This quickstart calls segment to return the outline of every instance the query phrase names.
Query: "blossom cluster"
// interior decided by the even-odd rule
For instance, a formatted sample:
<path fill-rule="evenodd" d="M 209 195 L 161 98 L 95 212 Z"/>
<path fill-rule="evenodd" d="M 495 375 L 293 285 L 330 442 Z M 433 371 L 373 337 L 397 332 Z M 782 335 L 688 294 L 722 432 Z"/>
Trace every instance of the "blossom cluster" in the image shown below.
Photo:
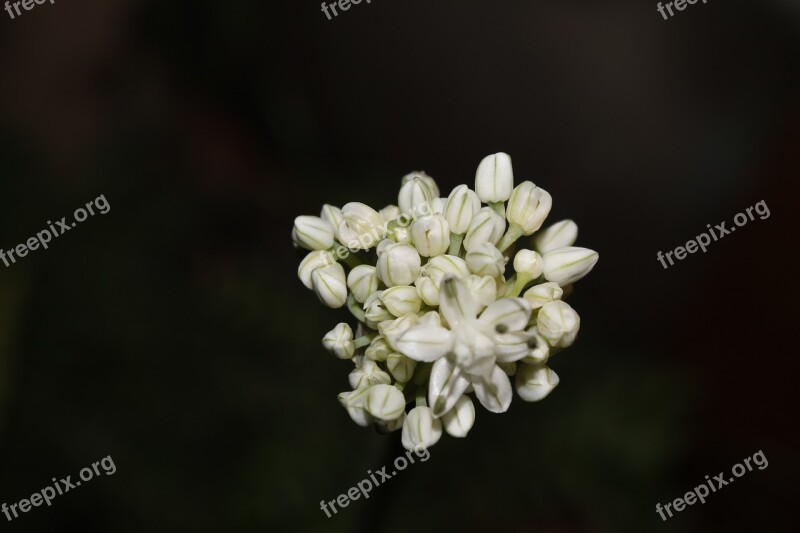
<path fill-rule="evenodd" d="M 560 379 L 546 364 L 551 356 L 574 343 L 580 324 L 580 317 L 565 300 L 574 283 L 590 272 L 599 258 L 595 251 L 574 246 L 579 228 L 572 220 L 563 220 L 541 230 L 553 202 L 549 193 L 528 180 L 514 186 L 511 158 L 500 152 L 482 159 L 477 169 L 474 190 L 460 184 L 444 199 L 435 181 L 422 171 L 403 177 L 397 204 L 378 210 L 354 201 L 340 208 L 325 204 L 319 216 L 297 216 L 292 233 L 295 247 L 311 250 L 298 266 L 299 279 L 329 308 L 348 308 L 357 323 L 355 329 L 343 321 L 324 336 L 322 345 L 338 358 L 351 360 L 354 366 L 349 375 L 350 390 L 339 394 L 339 401 L 357 425 L 374 425 L 381 433 L 400 430 L 404 447 L 433 446 L 443 433 L 464 438 L 474 424 L 475 409 L 471 394 L 491 413 L 504 413 L 512 402 L 512 377 L 518 396 L 532 403 L 548 396 Z"/>

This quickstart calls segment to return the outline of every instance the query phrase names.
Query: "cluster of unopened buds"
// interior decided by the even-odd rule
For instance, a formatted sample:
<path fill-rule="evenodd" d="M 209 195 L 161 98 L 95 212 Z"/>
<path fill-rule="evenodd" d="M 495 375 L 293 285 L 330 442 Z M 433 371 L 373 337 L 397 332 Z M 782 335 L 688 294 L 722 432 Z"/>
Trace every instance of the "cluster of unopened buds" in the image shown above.
<path fill-rule="evenodd" d="M 408 449 L 436 444 L 444 431 L 455 437 L 465 437 L 475 421 L 474 397 L 490 412 L 501 413 L 510 408 L 513 378 L 518 395 L 530 403 L 545 398 L 560 381 L 547 364 L 551 356 L 574 343 L 581 322 L 577 312 L 564 301 L 574 283 L 592 270 L 599 257 L 594 250 L 572 246 L 577 239 L 577 225 L 567 219 L 540 230 L 551 209 L 551 195 L 527 180 L 514 187 L 510 156 L 500 153 L 485 157 L 477 168 L 474 191 L 461 184 L 443 199 L 433 178 L 420 171 L 404 176 L 397 203 L 377 211 L 356 201 L 339 208 L 325 204 L 320 216 L 299 216 L 291 233 L 296 246 L 311 251 L 300 263 L 298 274 L 303 284 L 314 291 L 322 303 L 332 308 L 347 307 L 357 322 L 355 329 L 343 321 L 324 336 L 322 344 L 338 358 L 351 360 L 355 366 L 348 376 L 351 389 L 340 394 L 338 399 L 358 426 L 375 425 L 380 432 L 402 431 L 402 444 Z M 531 244 L 533 249 L 516 249 L 517 241 Z"/>

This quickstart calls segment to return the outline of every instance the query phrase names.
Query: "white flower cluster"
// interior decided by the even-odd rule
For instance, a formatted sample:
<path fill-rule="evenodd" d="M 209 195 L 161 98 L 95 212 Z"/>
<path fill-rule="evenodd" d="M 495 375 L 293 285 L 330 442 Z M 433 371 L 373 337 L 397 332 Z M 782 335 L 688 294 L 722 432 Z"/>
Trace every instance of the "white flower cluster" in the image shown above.
<path fill-rule="evenodd" d="M 465 437 L 475 421 L 475 410 L 470 393 L 490 412 L 506 412 L 512 399 L 512 376 L 519 396 L 529 402 L 545 398 L 560 380 L 546 364 L 550 356 L 573 343 L 580 327 L 579 314 L 561 298 L 571 290 L 571 285 L 591 271 L 598 259 L 596 251 L 572 246 L 577 237 L 577 224 L 567 219 L 539 231 L 551 208 L 551 195 L 527 180 L 514 187 L 511 160 L 504 152 L 485 157 L 476 169 L 475 190 L 459 185 L 444 199 L 433 179 L 420 171 L 404 176 L 397 203 L 377 211 L 361 203 L 348 203 L 341 208 L 325 205 L 320 217 L 298 216 L 292 234 L 296 246 L 311 250 L 299 266 L 298 277 L 330 308 L 348 307 L 358 322 L 356 332 L 343 321 L 323 337 L 323 345 L 338 358 L 353 360 L 354 368 L 348 377 L 352 390 L 340 394 L 338 398 L 353 420 L 361 426 L 374 425 L 384 433 L 402 429 L 402 444 L 408 449 L 436 444 L 444 431 L 455 437 Z M 517 250 L 511 268 L 507 268 L 511 245 L 524 236 L 532 236 L 533 250 Z"/>

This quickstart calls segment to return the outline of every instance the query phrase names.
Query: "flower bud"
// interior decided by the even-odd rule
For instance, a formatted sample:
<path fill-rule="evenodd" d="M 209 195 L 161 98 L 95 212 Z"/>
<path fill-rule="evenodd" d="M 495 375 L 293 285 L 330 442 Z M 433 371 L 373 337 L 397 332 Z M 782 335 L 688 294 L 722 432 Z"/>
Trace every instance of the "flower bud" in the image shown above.
<path fill-rule="evenodd" d="M 539 365 L 546 362 L 548 360 L 550 353 L 550 347 L 546 340 L 538 332 L 537 328 L 528 329 L 529 336 L 528 343 L 529 351 L 525 358 L 522 359 L 523 362 L 533 364 Z"/>
<path fill-rule="evenodd" d="M 549 193 L 529 181 L 525 181 L 518 185 L 514 190 L 509 200 L 506 215 L 509 222 L 518 226 L 522 229 L 524 235 L 530 235 L 539 229 L 549 213 L 552 205 L 552 199 Z"/>
<path fill-rule="evenodd" d="M 389 421 L 376 421 L 375 428 L 379 434 L 388 434 L 401 429 L 405 421 L 406 415 L 404 411 L 399 418 Z"/>
<path fill-rule="evenodd" d="M 541 255 L 557 249 L 572 246 L 577 239 L 578 229 L 577 225 L 571 220 L 562 220 L 537 233 L 534 239 L 534 244 Z"/>
<path fill-rule="evenodd" d="M 339 323 L 335 328 L 327 333 L 323 338 L 322 342 L 324 347 L 332 353 L 338 358 L 343 359 L 348 359 L 352 358 L 355 350 L 353 339 L 353 333 L 351 327 L 345 323 Z"/>
<path fill-rule="evenodd" d="M 450 194 L 445 204 L 443 213 L 449 224 L 451 232 L 458 235 L 462 235 L 467 232 L 470 223 L 475 214 L 481 209 L 481 203 L 476 193 L 469 189 L 467 185 L 458 185 Z"/>
<path fill-rule="evenodd" d="M 439 197 L 440 193 L 439 189 L 434 179 L 423 171 L 415 171 L 404 176 L 401 181 L 401 186 L 415 178 L 419 178 L 423 182 L 427 189 L 431 198 Z"/>
<path fill-rule="evenodd" d="M 300 216 L 295 218 L 293 234 L 298 245 L 309 250 L 328 250 L 333 246 L 334 240 L 334 227 L 328 222 L 319 217 L 311 216 Z"/>
<path fill-rule="evenodd" d="M 366 427 L 373 423 L 374 419 L 368 414 L 364 408 L 364 402 L 369 389 L 363 388 L 358 390 L 343 392 L 338 395 L 338 400 L 347 411 L 354 422 L 359 426 Z"/>
<path fill-rule="evenodd" d="M 570 346 L 574 341 L 580 326 L 580 318 L 576 311 L 568 304 L 560 300 L 556 300 L 545 304 L 539 311 L 537 318 L 537 328 L 540 335 L 545 338 L 551 346 L 564 348 Z"/>
<path fill-rule="evenodd" d="M 443 278 L 449 276 L 453 276 L 459 278 L 463 278 L 469 276 L 469 271 L 465 261 L 459 257 L 445 254 L 431 258 L 425 266 L 425 274 L 432 279 L 438 288 Z"/>
<path fill-rule="evenodd" d="M 374 361 L 381 362 L 385 361 L 388 356 L 393 350 L 389 345 L 386 339 L 383 335 L 377 335 L 372 341 L 370 345 L 366 348 L 365 353 L 366 358 Z"/>
<path fill-rule="evenodd" d="M 417 289 L 418 294 L 425 304 L 434 307 L 439 305 L 439 289 L 431 278 L 426 276 L 420 276 L 414 283 Z"/>
<path fill-rule="evenodd" d="M 327 204 L 322 206 L 320 217 L 324 220 L 331 224 L 335 232 L 343 218 L 342 211 L 338 207 Z"/>
<path fill-rule="evenodd" d="M 397 346 L 397 340 L 404 332 L 410 328 L 419 324 L 419 316 L 415 314 L 406 314 L 405 316 L 395 319 L 384 320 L 378 324 L 378 329 L 380 333 L 386 340 L 388 344 L 394 351 L 398 351 Z"/>
<path fill-rule="evenodd" d="M 380 299 L 380 297 L 383 291 L 376 291 L 366 299 L 364 303 L 365 317 L 368 326 L 372 327 L 373 329 L 377 328 L 377 324 L 386 320 L 392 320 L 395 318 L 385 307 Z"/>
<path fill-rule="evenodd" d="M 422 446 L 428 448 L 436 444 L 441 437 L 442 433 L 442 425 L 440 420 L 433 417 L 431 409 L 423 406 L 419 406 L 414 408 L 408 413 L 403 427 L 401 440 L 403 445 L 407 450 L 411 450 L 418 446 Z"/>
<path fill-rule="evenodd" d="M 311 275 L 313 290 L 322 303 L 332 308 L 337 308 L 341 307 L 345 304 L 347 297 L 347 290 L 345 274 L 342 265 L 338 263 L 333 264 L 315 269 Z"/>
<path fill-rule="evenodd" d="M 390 287 L 398 285 L 410 285 L 417 277 L 419 273 L 421 265 L 421 259 L 419 254 L 415 248 L 409 245 L 403 244 L 396 244 L 385 248 L 378 258 L 376 269 L 378 277 L 386 286 Z"/>
<path fill-rule="evenodd" d="M 479 276 L 489 276 L 493 278 L 503 275 L 505 268 L 505 259 L 503 255 L 492 243 L 484 242 L 472 248 L 465 256 L 467 266 L 472 273 Z"/>
<path fill-rule="evenodd" d="M 563 294 L 563 290 L 557 283 L 551 282 L 546 282 L 532 287 L 523 294 L 523 297 L 530 303 L 533 310 L 537 310 L 547 303 L 556 300 L 560 300 Z"/>
<path fill-rule="evenodd" d="M 364 407 L 367 412 L 377 419 L 383 421 L 390 421 L 399 417 L 404 413 L 405 403 L 405 399 L 401 391 L 392 385 L 384 384 L 378 384 L 370 387 L 365 400 Z"/>
<path fill-rule="evenodd" d="M 318 250 L 310 253 L 302 260 L 298 268 L 298 276 L 302 283 L 309 289 L 313 289 L 312 278 L 312 273 L 318 268 L 328 266 L 334 264 L 333 256 L 328 251 Z"/>
<path fill-rule="evenodd" d="M 559 377 L 554 371 L 543 365 L 538 365 L 520 364 L 517 373 L 515 383 L 518 394 L 524 401 L 533 402 L 544 399 L 559 383 Z"/>
<path fill-rule="evenodd" d="M 543 273 L 543 259 L 538 253 L 530 250 L 522 249 L 515 256 L 513 265 L 515 271 L 519 274 L 524 274 L 530 276 L 530 279 L 536 279 Z"/>
<path fill-rule="evenodd" d="M 399 218 L 389 223 L 387 234 L 388 238 L 397 243 L 406 244 L 410 244 L 412 243 L 410 228 L 410 218 L 403 218 L 402 214 Z"/>
<path fill-rule="evenodd" d="M 470 275 L 466 280 L 468 289 L 475 299 L 478 304 L 478 313 L 486 307 L 496 301 L 497 297 L 497 283 L 494 277 L 484 276 Z"/>
<path fill-rule="evenodd" d="M 417 362 L 398 352 L 393 352 L 387 358 L 387 367 L 398 383 L 407 383 L 412 377 Z"/>
<path fill-rule="evenodd" d="M 433 214 L 437 214 L 442 215 L 443 213 L 444 207 L 447 199 L 445 198 L 438 197 L 433 199 L 432 204 L 431 202 Z"/>
<path fill-rule="evenodd" d="M 578 247 L 565 247 L 548 252 L 543 255 L 544 269 L 544 276 L 549 281 L 555 282 L 562 286 L 569 285 L 577 281 L 589 273 L 597 262 L 599 258 L 598 253 L 589 249 Z"/>
<path fill-rule="evenodd" d="M 465 250 L 470 251 L 480 244 L 486 242 L 496 245 L 504 233 L 506 228 L 505 219 L 499 215 L 489 207 L 484 207 L 473 217 L 464 239 L 463 243 Z"/>
<path fill-rule="evenodd" d="M 430 215 L 419 218 L 412 223 L 411 228 L 412 243 L 422 257 L 432 257 L 443 254 L 447 251 L 450 243 L 450 233 L 449 226 L 445 218 L 441 215 Z"/>
<path fill-rule="evenodd" d="M 421 305 L 421 299 L 417 292 L 416 286 L 394 286 L 384 291 L 380 297 L 386 309 L 396 317 L 402 317 L 408 314 L 414 314 L 420 311 Z"/>
<path fill-rule="evenodd" d="M 503 202 L 509 199 L 512 192 L 513 184 L 513 174 L 511 160 L 510 156 L 504 153 L 498 153 L 486 157 L 481 161 L 476 171 L 475 190 L 479 198 L 483 202 L 488 203 Z"/>
<path fill-rule="evenodd" d="M 347 286 L 353 294 L 355 300 L 360 303 L 363 303 L 367 297 L 376 291 L 378 286 L 378 281 L 375 267 L 367 265 L 358 265 L 351 270 L 347 277 Z"/>
<path fill-rule="evenodd" d="M 389 384 L 392 378 L 378 366 L 376 362 L 365 358 L 361 363 L 361 365 L 356 367 L 348 376 L 350 385 L 354 389 L 359 389 L 378 384 Z"/>
<path fill-rule="evenodd" d="M 441 417 L 441 421 L 445 431 L 450 435 L 454 437 L 461 438 L 466 437 L 469 431 L 474 424 L 475 418 L 475 409 L 472 401 L 467 395 L 462 395 L 458 400 L 453 408 Z"/>
<path fill-rule="evenodd" d="M 419 176 L 415 176 L 414 178 L 404 183 L 401 188 L 398 199 L 398 203 L 401 213 L 408 217 L 415 219 L 421 216 L 432 214 L 432 208 L 431 204 L 433 199 L 439 195 L 434 196 L 426 184 Z"/>
<path fill-rule="evenodd" d="M 375 246 L 385 236 L 387 224 L 383 220 L 379 213 L 365 204 L 357 202 L 351 202 L 342 207 L 343 218 L 338 227 L 337 236 L 341 242 L 352 250 L 367 250 Z"/>
<path fill-rule="evenodd" d="M 430 311 L 421 315 L 419 321 L 419 325 L 426 326 L 433 326 L 437 327 L 441 326 L 441 318 L 438 311 Z"/>

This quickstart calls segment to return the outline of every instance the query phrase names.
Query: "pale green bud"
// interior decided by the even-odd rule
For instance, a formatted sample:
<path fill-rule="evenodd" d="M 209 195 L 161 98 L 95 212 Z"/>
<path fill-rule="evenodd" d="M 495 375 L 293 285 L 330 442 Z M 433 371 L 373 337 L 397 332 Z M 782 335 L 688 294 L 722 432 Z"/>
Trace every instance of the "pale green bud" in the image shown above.
<path fill-rule="evenodd" d="M 365 317 L 367 325 L 375 329 L 378 323 L 387 320 L 391 320 L 395 318 L 385 307 L 380 299 L 380 297 L 383 291 L 376 291 L 366 299 L 364 303 Z"/>
<path fill-rule="evenodd" d="M 484 276 L 470 275 L 466 280 L 469 291 L 478 303 L 479 307 L 478 311 L 495 302 L 497 298 L 497 283 L 496 279 L 490 276 Z"/>
<path fill-rule="evenodd" d="M 338 228 L 343 219 L 343 215 L 341 209 L 335 206 L 327 204 L 322 206 L 320 217 L 324 220 L 331 224 L 335 232 Z"/>
<path fill-rule="evenodd" d="M 387 310 L 397 317 L 401 317 L 409 314 L 413 314 L 419 312 L 422 302 L 415 286 L 395 286 L 383 291 L 381 296 L 381 300 Z"/>
<path fill-rule="evenodd" d="M 348 359 L 352 358 L 355 350 L 353 339 L 353 332 L 350 326 L 345 323 L 339 323 L 335 328 L 327 333 L 323 338 L 322 342 L 325 348 L 335 355 L 338 359 Z"/>
<path fill-rule="evenodd" d="M 365 357 L 371 360 L 380 362 L 385 361 L 389 354 L 393 352 L 393 350 L 383 335 L 377 335 L 372 341 L 365 351 Z"/>
<path fill-rule="evenodd" d="M 364 409 L 365 400 L 368 392 L 368 388 L 363 388 L 352 391 L 343 392 L 338 395 L 338 399 L 341 404 L 347 411 L 352 420 L 359 426 L 366 427 L 375 421 L 370 414 Z"/>
<path fill-rule="evenodd" d="M 388 205 L 379 211 L 379 213 L 385 222 L 388 223 L 398 218 L 401 214 L 400 207 L 393 205 Z"/>
<path fill-rule="evenodd" d="M 454 437 L 461 438 L 466 437 L 469 431 L 474 424 L 475 418 L 475 409 L 472 400 L 467 395 L 462 395 L 457 401 L 454 407 L 440 418 L 445 431 L 450 435 Z"/>
<path fill-rule="evenodd" d="M 331 308 L 337 308 L 341 307 L 345 304 L 347 297 L 347 290 L 345 274 L 342 265 L 338 263 L 335 263 L 330 265 L 318 268 L 313 271 L 311 275 L 313 290 L 322 303 Z"/>
<path fill-rule="evenodd" d="M 522 363 L 519 367 L 516 377 L 515 383 L 518 394 L 524 401 L 533 402 L 544 399 L 558 384 L 560 380 L 557 374 L 545 365 L 531 365 Z"/>
<path fill-rule="evenodd" d="M 549 193 L 529 181 L 525 181 L 518 185 L 512 193 L 507 206 L 506 217 L 510 223 L 517 225 L 522 229 L 524 235 L 530 235 L 539 229 L 549 213 L 552 206 L 552 199 Z"/>
<path fill-rule="evenodd" d="M 324 267 L 335 263 L 333 257 L 329 252 L 321 250 L 310 252 L 303 260 L 302 260 L 298 268 L 298 277 L 306 288 L 313 289 L 312 274 L 317 268 Z"/>
<path fill-rule="evenodd" d="M 443 213 L 450 226 L 450 229 L 453 234 L 462 235 L 467 232 L 470 223 L 475 214 L 481 209 L 481 203 L 476 193 L 469 189 L 467 185 L 458 185 L 450 194 L 444 206 Z"/>
<path fill-rule="evenodd" d="M 545 304 L 539 311 L 537 318 L 537 328 L 540 335 L 545 338 L 550 345 L 554 347 L 568 347 L 573 343 L 580 327 L 580 318 L 576 311 L 568 304 L 560 300 L 556 300 Z"/>
<path fill-rule="evenodd" d="M 485 242 L 475 246 L 466 254 L 465 258 L 467 266 L 472 273 L 479 276 L 489 276 L 493 278 L 503 275 L 505 268 L 505 259 L 503 255 L 492 243 Z"/>
<path fill-rule="evenodd" d="M 431 198 L 439 197 L 440 193 L 439 189 L 434 179 L 423 171 L 415 171 L 404 176 L 401 181 L 401 186 L 415 178 L 419 178 L 423 182 L 427 189 Z"/>
<path fill-rule="evenodd" d="M 550 347 L 545 338 L 538 334 L 537 328 L 533 328 L 527 332 L 531 335 L 528 340 L 528 346 L 530 349 L 527 356 L 521 360 L 524 362 L 531 364 L 540 364 L 544 363 L 548 360 L 550 353 Z"/>
<path fill-rule="evenodd" d="M 405 405 L 405 399 L 401 391 L 392 385 L 384 384 L 378 384 L 370 387 L 365 400 L 364 407 L 367 412 L 377 419 L 386 422 L 393 420 L 399 417 L 404 413 Z"/>
<path fill-rule="evenodd" d="M 546 282 L 532 287 L 523 294 L 523 297 L 530 303 L 533 310 L 539 309 L 546 303 L 556 300 L 560 300 L 563 295 L 563 290 L 557 283 L 551 282 Z"/>
<path fill-rule="evenodd" d="M 464 239 L 463 243 L 465 250 L 470 251 L 485 242 L 489 242 L 495 246 L 506 231 L 506 220 L 489 207 L 484 207 L 473 217 Z"/>
<path fill-rule="evenodd" d="M 509 199 L 512 192 L 513 184 L 513 173 L 510 155 L 503 153 L 498 153 L 486 157 L 481 161 L 476 171 L 475 188 L 477 195 L 482 202 L 489 203 L 503 202 Z"/>
<path fill-rule="evenodd" d="M 405 331 L 414 326 L 418 325 L 419 321 L 419 316 L 415 314 L 409 314 L 396 319 L 386 320 L 378 324 L 378 329 L 381 335 L 383 335 L 390 347 L 392 347 L 393 351 L 398 351 L 397 344 L 397 340 Z"/>
<path fill-rule="evenodd" d="M 379 213 L 365 204 L 357 202 L 351 202 L 342 207 L 343 218 L 338 227 L 337 236 L 341 242 L 352 250 L 367 250 L 375 246 L 385 236 L 387 225 Z"/>
<path fill-rule="evenodd" d="M 334 227 L 328 222 L 319 217 L 311 216 L 300 216 L 295 218 L 293 235 L 295 236 L 296 242 L 300 247 L 310 250 L 328 250 L 333 246 L 334 240 Z"/>
<path fill-rule="evenodd" d="M 378 277 L 386 286 L 390 287 L 398 285 L 409 285 L 414 282 L 420 272 L 421 260 L 419 253 L 414 247 L 404 244 L 394 244 L 385 248 L 378 258 L 376 269 Z"/>
<path fill-rule="evenodd" d="M 357 302 L 362 303 L 373 293 L 378 289 L 378 281 L 375 267 L 367 265 L 358 265 L 351 270 L 347 276 L 347 285 Z"/>
<path fill-rule="evenodd" d="M 409 217 L 413 219 L 432 214 L 432 202 L 435 197 L 422 179 L 418 175 L 402 185 L 398 198 L 399 209 L 404 216 Z"/>
<path fill-rule="evenodd" d="M 432 257 L 443 254 L 447 251 L 450 244 L 450 233 L 449 226 L 446 219 L 441 214 L 433 214 L 435 215 L 424 216 L 414 221 L 411 226 L 412 243 L 422 257 Z"/>
<path fill-rule="evenodd" d="M 394 378 L 401 383 L 406 383 L 411 379 L 417 362 L 400 353 L 394 352 L 387 357 L 387 367 Z"/>
<path fill-rule="evenodd" d="M 426 305 L 433 306 L 439 306 L 439 289 L 431 278 L 426 276 L 421 276 L 414 282 L 419 296 Z"/>
<path fill-rule="evenodd" d="M 376 362 L 364 358 L 360 365 L 355 368 L 348 376 L 350 385 L 354 389 L 359 389 L 373 385 L 380 384 L 389 384 L 392 378 L 378 366 Z"/>
<path fill-rule="evenodd" d="M 586 275 L 593 269 L 599 258 L 598 253 L 590 249 L 578 247 L 565 247 L 548 252 L 543 255 L 544 268 L 543 270 L 545 278 L 549 281 L 555 282 L 562 286 L 569 285 L 577 281 Z"/>
<path fill-rule="evenodd" d="M 469 276 L 469 270 L 464 260 L 456 256 L 444 254 L 431 258 L 424 268 L 426 275 L 432 279 L 438 288 L 442 279 L 448 276 L 452 276 L 460 278 Z"/>
<path fill-rule="evenodd" d="M 515 271 L 519 274 L 524 274 L 530 276 L 530 279 L 536 279 L 542 274 L 544 266 L 542 257 L 537 252 L 529 250 L 521 249 L 515 256 L 513 265 Z"/>
<path fill-rule="evenodd" d="M 571 220 L 562 220 L 537 233 L 534 239 L 535 247 L 542 254 L 561 248 L 572 246 L 577 239 L 578 233 L 578 226 Z"/>

